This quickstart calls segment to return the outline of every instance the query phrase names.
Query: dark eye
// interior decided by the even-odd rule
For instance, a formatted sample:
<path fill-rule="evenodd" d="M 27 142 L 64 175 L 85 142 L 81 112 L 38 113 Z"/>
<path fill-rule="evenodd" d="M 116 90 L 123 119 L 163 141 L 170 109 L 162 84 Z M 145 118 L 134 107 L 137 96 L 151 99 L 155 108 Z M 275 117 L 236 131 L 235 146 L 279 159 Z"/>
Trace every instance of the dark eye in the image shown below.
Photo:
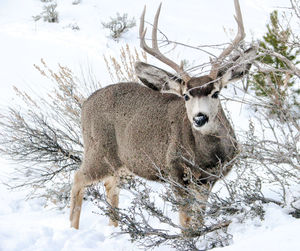
<path fill-rule="evenodd" d="M 219 91 L 216 91 L 211 97 L 215 99 L 217 99 L 219 95 Z"/>
<path fill-rule="evenodd" d="M 185 100 L 186 101 L 187 101 L 191 98 L 186 94 L 183 95 L 183 96 Z"/>

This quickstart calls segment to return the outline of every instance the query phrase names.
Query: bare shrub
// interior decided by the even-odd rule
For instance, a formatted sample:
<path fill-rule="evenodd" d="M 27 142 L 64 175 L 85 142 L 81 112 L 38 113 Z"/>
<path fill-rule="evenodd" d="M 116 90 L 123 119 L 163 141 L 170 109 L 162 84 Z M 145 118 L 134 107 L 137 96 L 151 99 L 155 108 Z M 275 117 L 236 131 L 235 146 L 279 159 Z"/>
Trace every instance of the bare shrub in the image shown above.
<path fill-rule="evenodd" d="M 120 51 L 120 55 L 119 58 L 114 58 L 116 57 L 110 56 L 108 59 L 105 55 L 104 57 L 104 61 L 105 61 L 108 72 L 113 83 L 122 82 L 139 82 L 139 80 L 135 73 L 134 64 L 137 61 L 142 61 L 147 62 L 147 56 L 145 52 L 138 53 L 136 49 L 134 49 L 133 53 L 132 51 L 127 43 L 125 47 L 121 47 Z"/>
<path fill-rule="evenodd" d="M 70 182 L 70 178 L 72 171 L 78 168 L 81 162 L 82 148 L 80 121 L 81 106 L 86 96 L 99 87 L 99 85 L 94 79 L 89 78 L 87 83 L 85 80 L 81 81 L 75 76 L 69 68 L 59 65 L 57 72 L 51 70 L 42 59 L 41 66 L 35 65 L 36 69 L 46 78 L 55 83 L 55 87 L 53 91 L 49 93 L 46 98 L 39 96 L 34 96 L 18 89 L 14 88 L 21 104 L 8 107 L 8 109 L 1 111 L 0 134 L 1 153 L 8 158 L 18 163 L 15 167 L 15 175 L 10 181 L 8 185 L 12 188 L 19 188 L 26 187 L 31 189 L 31 196 L 42 196 L 57 202 L 59 206 L 64 206 L 69 198 Z"/>
<path fill-rule="evenodd" d="M 73 5 L 77 5 L 81 3 L 81 0 L 73 0 L 72 3 Z"/>
<path fill-rule="evenodd" d="M 75 22 L 74 23 L 70 23 L 70 24 L 64 27 L 69 28 L 75 31 L 79 31 L 80 29 L 79 25 Z"/>
<path fill-rule="evenodd" d="M 33 16 L 34 21 L 39 21 L 37 20 L 43 19 L 43 21 L 51 23 L 57 23 L 59 22 L 58 13 L 56 9 L 57 7 L 57 3 L 52 3 L 52 1 L 48 1 L 51 3 L 43 5 L 43 10 L 39 15 Z"/>
<path fill-rule="evenodd" d="M 136 22 L 134 18 L 130 19 L 128 19 L 128 14 L 123 14 L 122 17 L 119 13 L 115 14 L 118 16 L 109 18 L 112 20 L 108 22 L 102 22 L 103 27 L 110 30 L 110 35 L 114 40 L 118 41 L 119 38 L 131 28 L 135 26 L 136 24 Z"/>

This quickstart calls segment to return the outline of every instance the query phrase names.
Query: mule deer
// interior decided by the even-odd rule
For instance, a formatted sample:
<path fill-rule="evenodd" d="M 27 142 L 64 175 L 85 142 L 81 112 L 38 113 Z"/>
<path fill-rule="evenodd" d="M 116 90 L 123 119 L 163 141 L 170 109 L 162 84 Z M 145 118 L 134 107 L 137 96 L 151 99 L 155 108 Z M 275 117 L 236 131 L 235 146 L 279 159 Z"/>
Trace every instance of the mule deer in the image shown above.
<path fill-rule="evenodd" d="M 154 181 L 159 181 L 162 175 L 176 181 L 183 186 L 188 186 L 185 177 L 187 168 L 201 186 L 212 186 L 220 175 L 220 164 L 227 162 L 233 158 L 237 150 L 237 144 L 234 132 L 222 109 L 218 95 L 221 90 L 228 82 L 240 79 L 250 68 L 249 58 L 253 55 L 253 50 L 249 50 L 244 53 L 244 57 L 235 57 L 235 66 L 220 67 L 222 62 L 245 37 L 242 18 L 238 0 L 234 0 L 238 27 L 238 31 L 234 40 L 212 64 L 211 70 L 209 75 L 198 77 L 191 77 L 177 64 L 162 54 L 158 48 L 157 39 L 157 31 L 158 21 L 161 5 L 159 7 L 154 20 L 152 35 L 152 49 L 146 44 L 144 24 L 145 8 L 141 17 L 140 30 L 140 40 L 141 46 L 144 50 L 175 70 L 178 75 L 174 75 L 166 71 L 151 65 L 140 62 L 136 63 L 136 73 L 145 86 L 138 83 L 120 83 L 108 86 L 93 93 L 85 102 L 82 109 L 82 129 L 84 144 L 84 158 L 81 167 L 75 174 L 71 198 L 70 219 L 72 227 L 78 228 L 83 195 L 85 186 L 100 181 L 104 181 L 107 200 L 113 208 L 118 207 L 120 174 L 121 170 L 127 169 L 133 174 Z M 192 220 L 188 213 L 188 206 L 183 206 L 179 212 L 181 225 L 186 228 Z M 179 196 L 184 196 L 184 192 L 179 187 L 176 192 Z M 110 224 L 117 226 L 118 222 L 111 217 Z M 224 175 L 230 168 L 222 171 Z M 187 161 L 192 155 L 193 161 Z"/>

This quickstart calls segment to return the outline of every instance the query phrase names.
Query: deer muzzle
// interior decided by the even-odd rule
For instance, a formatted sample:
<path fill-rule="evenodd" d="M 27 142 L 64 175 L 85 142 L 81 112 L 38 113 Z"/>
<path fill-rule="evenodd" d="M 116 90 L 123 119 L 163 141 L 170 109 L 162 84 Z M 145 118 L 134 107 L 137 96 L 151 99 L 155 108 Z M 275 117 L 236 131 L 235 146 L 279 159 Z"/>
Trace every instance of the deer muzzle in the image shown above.
<path fill-rule="evenodd" d="M 193 122 L 195 127 L 201 127 L 208 122 L 209 119 L 207 115 L 200 113 L 198 115 L 193 118 Z"/>

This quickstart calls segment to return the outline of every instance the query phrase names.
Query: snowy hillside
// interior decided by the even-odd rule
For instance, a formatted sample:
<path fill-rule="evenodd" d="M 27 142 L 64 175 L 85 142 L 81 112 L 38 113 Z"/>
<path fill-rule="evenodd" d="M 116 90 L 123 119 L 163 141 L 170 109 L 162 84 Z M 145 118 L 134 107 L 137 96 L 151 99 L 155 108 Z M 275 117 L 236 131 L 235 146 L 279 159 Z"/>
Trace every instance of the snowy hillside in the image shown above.
<path fill-rule="evenodd" d="M 101 23 L 106 22 L 117 13 L 128 13 L 128 17 L 134 17 L 137 22 L 145 4 L 147 5 L 146 20 L 151 22 L 158 5 L 163 2 L 159 28 L 172 40 L 196 46 L 202 44 L 217 44 L 229 41 L 232 36 L 231 28 L 235 31 L 236 25 L 233 16 L 234 10 L 233 1 L 210 0 L 212 1 L 197 0 L 175 1 L 169 0 L 112 0 L 108 1 L 90 0 L 82 0 L 79 4 L 73 5 L 74 0 L 57 0 L 59 23 L 48 23 L 41 20 L 35 22 L 32 17 L 41 13 L 43 3 L 39 0 L 0 0 L 0 108 L 16 102 L 13 86 L 41 95 L 53 87 L 32 67 L 43 58 L 50 67 L 56 68 L 58 64 L 66 65 L 76 72 L 92 70 L 102 85 L 111 84 L 102 55 L 118 55 L 120 47 L 126 44 L 138 48 L 138 25 L 131 29 L 117 42 L 110 38 L 108 30 L 104 29 Z M 15 251 L 26 250 L 34 251 L 119 250 L 138 250 L 138 246 L 130 241 L 128 235 L 120 235 L 113 239 L 112 234 L 118 232 L 118 228 L 108 227 L 108 219 L 92 212 L 99 212 L 98 207 L 86 201 L 83 206 L 80 230 L 70 229 L 69 224 L 69 209 L 57 210 L 54 205 L 45 207 L 45 201 L 38 199 L 26 200 L 27 190 L 11 191 L 3 183 L 13 176 L 12 169 L 15 164 L 5 160 L 0 156 L 0 251 Z M 233 237 L 233 244 L 224 248 L 217 248 L 213 250 L 240 251 L 300 251 L 300 220 L 293 217 L 280 207 L 274 204 L 266 204 L 265 208 L 266 212 L 265 219 L 261 221 L 255 218 L 244 223 L 234 222 L 229 226 L 229 232 Z M 269 14 L 274 8 L 285 5 L 287 0 L 240 0 L 248 42 L 264 33 Z M 178 45 L 169 55 L 177 60 L 187 59 L 191 62 L 208 61 L 207 55 Z M 233 121 L 238 131 L 248 126 L 240 121 L 248 121 L 249 111 L 241 106 L 229 105 Z M 128 193 L 121 192 L 121 205 L 129 205 L 130 197 Z M 163 66 L 150 57 L 149 62 L 159 66 Z M 161 246 L 155 250 L 172 250 L 167 247 Z M 162 185 L 153 184 L 158 190 Z M 75 25 L 78 29 L 72 29 Z M 174 214 L 176 221 L 178 216 Z"/>

